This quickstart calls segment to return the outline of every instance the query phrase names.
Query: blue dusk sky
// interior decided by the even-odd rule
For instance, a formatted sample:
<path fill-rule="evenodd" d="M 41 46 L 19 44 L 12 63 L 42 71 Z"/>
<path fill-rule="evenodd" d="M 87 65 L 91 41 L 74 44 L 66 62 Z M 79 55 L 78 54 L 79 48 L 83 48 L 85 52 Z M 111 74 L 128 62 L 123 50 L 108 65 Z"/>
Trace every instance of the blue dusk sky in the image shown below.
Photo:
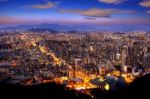
<path fill-rule="evenodd" d="M 135 27 L 136 26 L 141 27 L 141 28 L 146 26 L 150 28 L 150 0 L 0 0 L 0 25 L 11 25 L 30 24 L 34 24 L 51 23 L 55 23 L 64 25 L 89 25 L 87 24 L 98 26 L 107 26 L 105 27 L 114 26 L 131 26 Z"/>

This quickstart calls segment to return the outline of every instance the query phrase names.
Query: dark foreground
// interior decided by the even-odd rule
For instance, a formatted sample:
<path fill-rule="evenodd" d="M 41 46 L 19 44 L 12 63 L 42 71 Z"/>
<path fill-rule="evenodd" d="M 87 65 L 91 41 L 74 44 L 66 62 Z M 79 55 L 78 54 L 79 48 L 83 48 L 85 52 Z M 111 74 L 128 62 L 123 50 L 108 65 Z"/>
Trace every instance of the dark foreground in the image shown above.
<path fill-rule="evenodd" d="M 73 90 L 66 88 L 62 85 L 61 85 L 54 83 L 45 84 L 32 86 L 26 86 L 14 85 L 8 84 L 1 82 L 0 85 L 0 98 L 10 98 L 28 98 L 26 99 L 32 98 L 36 99 L 36 98 L 40 99 L 38 98 L 45 99 L 43 98 L 56 99 L 91 99 L 92 97 L 79 92 L 77 92 Z M 149 99 L 150 97 L 150 74 L 149 74 L 137 79 L 126 88 L 120 89 L 119 89 L 116 91 L 103 91 L 99 89 L 95 89 L 91 90 L 91 92 L 93 96 L 93 98 L 98 99 L 118 99 L 122 99 L 120 98 L 127 99 L 140 98 L 140 97 L 144 99 Z"/>

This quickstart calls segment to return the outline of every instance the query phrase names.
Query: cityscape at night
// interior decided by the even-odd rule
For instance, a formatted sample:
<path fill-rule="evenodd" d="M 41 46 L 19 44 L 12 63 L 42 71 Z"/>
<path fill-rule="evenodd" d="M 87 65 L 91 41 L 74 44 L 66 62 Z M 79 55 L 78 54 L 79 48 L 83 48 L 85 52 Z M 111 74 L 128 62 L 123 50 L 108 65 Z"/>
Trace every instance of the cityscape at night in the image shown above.
<path fill-rule="evenodd" d="M 150 0 L 0 0 L 0 93 L 5 97 L 22 98 L 43 98 L 47 97 L 52 99 L 61 98 L 89 99 L 126 98 L 132 98 L 143 97 L 144 99 L 149 96 L 150 82 Z"/>

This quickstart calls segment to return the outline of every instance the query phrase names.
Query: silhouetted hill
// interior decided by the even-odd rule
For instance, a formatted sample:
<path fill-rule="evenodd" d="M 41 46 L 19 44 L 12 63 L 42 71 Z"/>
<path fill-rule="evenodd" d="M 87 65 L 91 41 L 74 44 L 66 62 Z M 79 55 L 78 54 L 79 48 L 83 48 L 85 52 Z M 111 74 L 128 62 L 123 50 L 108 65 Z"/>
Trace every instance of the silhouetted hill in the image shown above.
<path fill-rule="evenodd" d="M 2 83 L 1 81 L 0 86 L 0 96 L 6 98 L 10 97 L 13 98 L 41 98 L 58 99 L 56 98 L 61 99 L 59 98 L 64 99 L 91 99 L 91 97 L 87 95 L 80 93 L 74 90 L 69 89 L 62 85 L 54 83 L 45 84 L 29 86 L 14 85 L 10 84 Z M 106 91 L 96 88 L 98 89 L 95 89 L 91 90 L 91 93 L 94 97 L 94 99 L 130 99 L 134 99 L 138 98 L 149 99 L 150 95 L 149 93 L 150 91 L 150 74 L 149 74 L 142 77 L 135 79 L 128 87 L 121 89 L 110 91 Z"/>
<path fill-rule="evenodd" d="M 112 97 L 116 99 L 122 99 L 120 98 L 127 99 L 132 99 L 130 98 L 135 99 L 140 99 L 138 98 L 143 99 L 149 99 L 150 95 L 150 74 L 147 74 L 147 75 L 140 77 L 136 79 L 130 84 L 127 86 L 127 88 L 122 89 L 115 92 L 109 92 L 106 96 L 105 98 L 112 98 Z"/>
<path fill-rule="evenodd" d="M 60 99 L 58 98 L 65 99 L 69 99 L 73 98 L 78 99 L 90 99 L 90 97 L 86 95 L 82 94 L 64 87 L 65 86 L 54 83 L 45 84 L 39 85 L 27 86 L 15 85 L 3 83 L 0 83 L 0 97 L 9 98 L 7 97 L 16 98 L 24 98 L 31 99 L 29 98 L 38 99 L 40 98 L 41 99 L 47 98 L 52 99 Z"/>
<path fill-rule="evenodd" d="M 129 95 L 136 96 L 146 97 L 150 97 L 150 74 L 148 74 L 144 76 L 139 78 L 135 79 L 133 83 L 130 84 L 128 88 L 129 94 Z"/>

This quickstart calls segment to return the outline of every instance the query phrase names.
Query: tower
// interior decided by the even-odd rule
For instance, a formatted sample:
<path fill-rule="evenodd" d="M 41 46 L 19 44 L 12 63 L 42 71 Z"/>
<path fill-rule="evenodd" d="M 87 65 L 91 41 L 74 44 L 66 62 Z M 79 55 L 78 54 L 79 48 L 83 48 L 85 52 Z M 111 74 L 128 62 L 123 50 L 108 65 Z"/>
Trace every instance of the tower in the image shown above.
<path fill-rule="evenodd" d="M 126 50 L 124 49 L 123 49 L 121 55 L 121 65 L 124 66 L 126 65 L 126 56 L 127 58 L 126 54 Z"/>

